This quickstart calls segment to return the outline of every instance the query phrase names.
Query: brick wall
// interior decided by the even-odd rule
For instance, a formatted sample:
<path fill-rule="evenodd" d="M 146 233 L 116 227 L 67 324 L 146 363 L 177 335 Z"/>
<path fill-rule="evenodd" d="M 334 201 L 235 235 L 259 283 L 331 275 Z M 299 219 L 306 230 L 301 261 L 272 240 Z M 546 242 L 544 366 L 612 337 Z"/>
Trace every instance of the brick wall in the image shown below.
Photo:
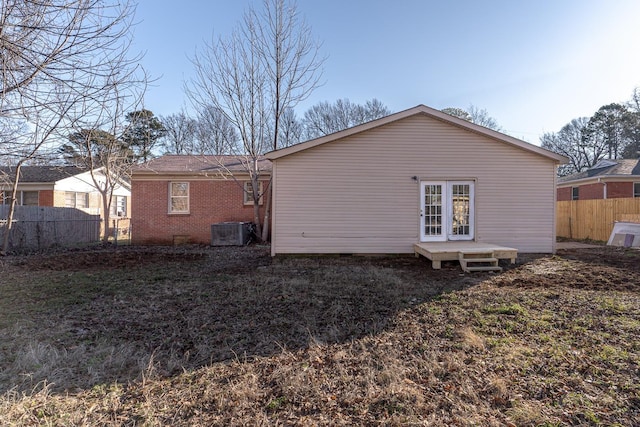
<path fill-rule="evenodd" d="M 609 182 L 606 184 L 607 192 L 607 199 L 620 198 L 626 198 L 633 197 L 633 182 Z M 591 183 L 593 184 L 581 185 L 579 187 L 579 200 L 602 199 L 604 198 L 604 183 Z M 557 188 L 557 201 L 565 201 L 572 200 L 572 187 Z"/>
<path fill-rule="evenodd" d="M 50 207 L 54 207 L 54 194 L 53 190 L 41 190 L 39 191 L 38 200 L 39 198 L 38 203 L 39 206 Z"/>
<path fill-rule="evenodd" d="M 572 188 L 570 187 L 565 187 L 561 188 L 557 188 L 557 201 L 567 201 L 572 200 Z"/>
<path fill-rule="evenodd" d="M 147 181 L 133 180 L 132 182 L 131 210 L 132 226 L 132 244 L 156 244 L 193 243 L 209 244 L 211 240 L 211 224 L 223 222 L 253 222 L 253 206 L 243 204 L 243 189 L 234 180 L 172 180 L 176 182 L 189 182 L 189 214 L 168 214 L 169 180 Z"/>
<path fill-rule="evenodd" d="M 607 198 L 624 198 L 633 197 L 633 182 L 608 182 L 607 185 Z"/>

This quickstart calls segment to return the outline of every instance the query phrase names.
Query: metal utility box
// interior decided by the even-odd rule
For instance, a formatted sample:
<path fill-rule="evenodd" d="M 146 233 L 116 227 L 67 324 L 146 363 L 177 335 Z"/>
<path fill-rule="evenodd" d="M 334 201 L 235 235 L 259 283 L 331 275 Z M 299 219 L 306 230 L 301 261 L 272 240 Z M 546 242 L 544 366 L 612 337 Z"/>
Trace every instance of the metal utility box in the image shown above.
<path fill-rule="evenodd" d="M 253 223 L 247 222 L 225 222 L 225 223 L 211 224 L 211 246 L 240 246 L 248 244 L 251 239 L 253 231 Z"/>

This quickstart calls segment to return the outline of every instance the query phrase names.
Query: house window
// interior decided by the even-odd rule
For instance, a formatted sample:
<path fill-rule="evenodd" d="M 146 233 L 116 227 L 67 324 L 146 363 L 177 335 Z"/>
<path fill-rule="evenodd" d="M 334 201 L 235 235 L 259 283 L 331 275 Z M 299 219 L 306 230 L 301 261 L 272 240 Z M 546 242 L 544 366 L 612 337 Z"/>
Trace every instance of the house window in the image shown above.
<path fill-rule="evenodd" d="M 634 197 L 640 197 L 640 182 L 636 182 L 635 184 L 634 182 Z"/>
<path fill-rule="evenodd" d="M 24 206 L 38 206 L 38 191 L 18 191 L 16 194 L 16 204 Z M 0 205 L 8 205 L 11 201 L 11 191 L 0 191 Z"/>
<path fill-rule="evenodd" d="M 65 192 L 65 207 L 70 208 L 87 208 L 89 204 L 88 198 L 90 194 L 81 192 Z"/>
<path fill-rule="evenodd" d="M 16 204 L 26 206 L 39 206 L 39 191 L 18 191 L 16 195 Z M 4 192 L 0 192 L 0 205 L 7 205 L 10 203 L 11 197 L 10 199 L 11 192 L 7 191 L 2 191 Z"/>
<path fill-rule="evenodd" d="M 26 206 L 38 206 L 39 204 L 39 192 L 37 191 L 22 191 L 21 196 L 19 200 L 21 200 L 21 205 Z"/>
<path fill-rule="evenodd" d="M 250 181 L 244 182 L 243 201 L 244 205 L 254 205 L 253 187 Z M 259 181 L 258 184 L 258 189 L 260 196 L 264 195 L 263 194 L 263 182 Z M 263 199 L 264 198 L 260 197 L 259 202 L 261 206 L 263 203 Z"/>
<path fill-rule="evenodd" d="M 189 213 L 189 182 L 169 182 L 169 213 Z"/>
<path fill-rule="evenodd" d="M 110 216 L 115 217 L 127 217 L 127 196 L 113 196 L 111 201 L 110 212 Z"/>
<path fill-rule="evenodd" d="M 572 187 L 572 200 L 579 200 L 579 187 Z"/>

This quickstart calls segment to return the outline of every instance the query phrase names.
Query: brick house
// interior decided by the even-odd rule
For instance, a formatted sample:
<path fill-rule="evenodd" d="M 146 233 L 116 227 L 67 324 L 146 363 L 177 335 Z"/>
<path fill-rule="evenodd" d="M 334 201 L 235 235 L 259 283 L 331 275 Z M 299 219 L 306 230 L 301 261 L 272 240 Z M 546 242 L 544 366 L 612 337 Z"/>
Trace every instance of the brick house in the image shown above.
<path fill-rule="evenodd" d="M 134 167 L 132 174 L 132 244 L 169 244 L 192 243 L 209 244 L 211 240 L 211 224 L 227 222 L 253 222 L 254 214 L 252 195 L 247 192 L 250 188 L 249 176 L 244 165 L 246 159 L 239 156 L 212 156 L 166 155 Z M 261 187 L 266 187 L 271 174 L 271 163 L 265 159 L 260 159 L 262 172 Z"/>
<path fill-rule="evenodd" d="M 100 215 L 103 221 L 102 199 L 93 181 L 90 170 L 74 166 L 22 166 L 18 183 L 17 204 L 25 206 L 59 207 L 74 208 L 93 215 Z M 109 218 L 125 218 L 129 216 L 130 210 L 131 195 L 129 183 L 122 181 L 114 191 Z M 15 168 L 3 165 L 0 169 L 0 205 L 8 203 L 9 195 L 15 175 Z M 101 174 L 101 167 L 93 171 L 99 181 Z"/>
<path fill-rule="evenodd" d="M 630 159 L 610 160 L 606 159 L 599 162 L 591 168 L 582 172 L 559 178 L 557 184 L 557 201 L 627 198 L 640 197 L 640 159 Z"/>

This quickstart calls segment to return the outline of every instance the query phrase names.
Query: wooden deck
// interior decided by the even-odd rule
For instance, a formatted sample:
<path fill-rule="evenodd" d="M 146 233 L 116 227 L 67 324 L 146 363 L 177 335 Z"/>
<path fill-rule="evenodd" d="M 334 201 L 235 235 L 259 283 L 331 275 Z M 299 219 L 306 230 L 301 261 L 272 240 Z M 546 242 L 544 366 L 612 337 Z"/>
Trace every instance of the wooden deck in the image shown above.
<path fill-rule="evenodd" d="M 414 244 L 414 252 L 416 256 L 422 255 L 432 261 L 432 269 L 441 269 L 441 261 L 452 261 L 459 260 L 464 271 L 476 271 L 501 270 L 497 265 L 497 260 L 504 259 L 508 259 L 514 264 L 517 256 L 517 249 L 488 243 L 484 243 L 472 241 L 449 241 L 447 242 L 424 242 Z M 474 260 L 476 256 L 476 260 L 491 265 L 480 267 L 467 267 L 467 263 L 471 264 Z"/>

